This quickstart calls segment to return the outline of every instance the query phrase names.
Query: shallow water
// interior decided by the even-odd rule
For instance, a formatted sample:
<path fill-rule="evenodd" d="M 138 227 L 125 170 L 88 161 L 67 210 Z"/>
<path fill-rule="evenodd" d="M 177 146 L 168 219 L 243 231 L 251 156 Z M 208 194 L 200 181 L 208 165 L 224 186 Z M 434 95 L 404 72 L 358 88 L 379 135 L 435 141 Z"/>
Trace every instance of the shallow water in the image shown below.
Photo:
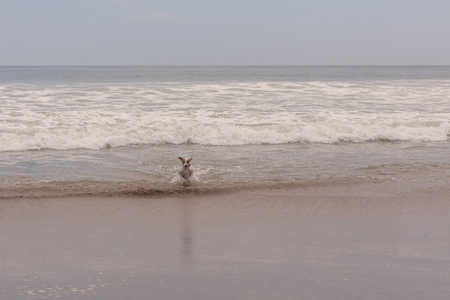
<path fill-rule="evenodd" d="M 24 195 L 47 197 L 61 195 L 67 196 L 89 194 L 97 195 L 110 194 L 167 194 L 180 192 L 181 182 L 178 171 L 181 166 L 178 159 L 178 154 L 193 157 L 192 164 L 194 171 L 191 190 L 199 192 L 218 191 L 266 186 L 270 187 L 295 185 L 302 186 L 327 182 L 348 182 L 393 180 L 398 181 L 417 181 L 418 185 L 434 181 L 445 182 L 450 180 L 450 148 L 447 143 L 421 144 L 389 143 L 366 143 L 328 145 L 306 144 L 246 146 L 161 145 L 124 147 L 101 150 L 79 150 L 59 151 L 49 150 L 3 153 L 1 161 L 2 167 L 0 171 L 2 198 L 17 197 Z"/>

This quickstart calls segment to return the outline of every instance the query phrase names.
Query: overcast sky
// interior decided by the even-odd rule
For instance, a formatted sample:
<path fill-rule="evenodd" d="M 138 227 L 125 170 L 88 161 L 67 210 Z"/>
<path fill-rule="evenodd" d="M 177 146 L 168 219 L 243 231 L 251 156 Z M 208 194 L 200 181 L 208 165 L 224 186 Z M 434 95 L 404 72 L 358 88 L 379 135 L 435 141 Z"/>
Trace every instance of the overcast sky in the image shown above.
<path fill-rule="evenodd" d="M 52 0 L 0 0 L 0 65 L 357 65 L 450 64 L 450 0 L 221 0 L 78 0 L 74 1 Z"/>

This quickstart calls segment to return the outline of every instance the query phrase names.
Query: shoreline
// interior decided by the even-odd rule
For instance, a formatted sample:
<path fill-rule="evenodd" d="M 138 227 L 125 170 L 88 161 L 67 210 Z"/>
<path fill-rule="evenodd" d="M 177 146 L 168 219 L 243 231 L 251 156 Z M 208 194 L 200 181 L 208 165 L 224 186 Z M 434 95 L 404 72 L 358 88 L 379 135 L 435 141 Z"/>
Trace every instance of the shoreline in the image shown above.
<path fill-rule="evenodd" d="M 448 281 L 450 277 L 450 212 L 449 189 L 444 182 L 415 187 L 414 182 L 368 182 L 355 185 L 320 185 L 297 188 L 253 189 L 211 194 L 178 194 L 150 197 L 132 196 L 45 198 L 0 200 L 0 223 L 1 245 L 0 296 L 6 299 L 28 299 L 45 297 L 49 299 L 112 299 L 116 298 L 149 299 L 212 299 L 381 299 L 447 299 L 450 295 Z"/>
<path fill-rule="evenodd" d="M 59 181 L 55 180 L 6 185 L 0 186 L 0 200 L 23 199 L 41 199 L 107 197 L 137 197 L 152 198 L 188 195 L 196 196 L 209 195 L 216 195 L 248 191 L 267 190 L 269 191 L 283 189 L 295 191 L 301 195 L 306 191 L 312 190 L 316 193 L 325 195 L 327 190 L 335 190 L 341 193 L 363 190 L 379 190 L 391 194 L 406 194 L 412 191 L 423 192 L 447 189 L 449 194 L 448 180 L 435 178 L 425 178 L 417 176 L 406 179 L 368 179 L 355 176 L 346 178 L 328 178 L 304 180 L 278 181 L 265 180 L 250 182 L 204 183 L 196 182 L 187 187 L 175 182 L 150 182 L 146 180 L 126 181 L 90 181 L 86 180 L 76 181 Z"/>

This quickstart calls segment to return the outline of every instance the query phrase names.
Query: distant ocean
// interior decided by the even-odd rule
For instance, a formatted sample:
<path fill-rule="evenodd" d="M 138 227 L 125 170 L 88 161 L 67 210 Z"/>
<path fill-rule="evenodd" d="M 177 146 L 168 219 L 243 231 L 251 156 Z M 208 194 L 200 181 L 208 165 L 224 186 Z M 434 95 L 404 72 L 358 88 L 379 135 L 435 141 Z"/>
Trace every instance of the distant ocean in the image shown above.
<path fill-rule="evenodd" d="M 450 66 L 346 66 L 200 67 L 144 67 L 0 67 L 0 198 L 130 194 L 145 195 L 184 192 L 176 172 L 180 168 L 179 156 L 192 156 L 195 173 L 194 184 L 189 190 L 200 192 L 233 190 L 241 188 L 300 186 L 338 182 L 385 181 L 450 182 Z"/>

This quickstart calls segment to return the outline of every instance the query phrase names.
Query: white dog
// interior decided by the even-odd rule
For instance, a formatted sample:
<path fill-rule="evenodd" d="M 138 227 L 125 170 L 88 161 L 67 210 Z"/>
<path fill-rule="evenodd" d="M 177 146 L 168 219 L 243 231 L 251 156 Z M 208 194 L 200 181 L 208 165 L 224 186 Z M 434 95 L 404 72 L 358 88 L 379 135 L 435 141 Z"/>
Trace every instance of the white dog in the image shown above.
<path fill-rule="evenodd" d="M 179 158 L 182 162 L 182 167 L 179 172 L 180 176 L 184 181 L 183 186 L 189 186 L 190 184 L 190 178 L 192 175 L 194 170 L 190 169 L 190 163 L 192 159 L 193 158 L 187 158 L 179 157 Z"/>

